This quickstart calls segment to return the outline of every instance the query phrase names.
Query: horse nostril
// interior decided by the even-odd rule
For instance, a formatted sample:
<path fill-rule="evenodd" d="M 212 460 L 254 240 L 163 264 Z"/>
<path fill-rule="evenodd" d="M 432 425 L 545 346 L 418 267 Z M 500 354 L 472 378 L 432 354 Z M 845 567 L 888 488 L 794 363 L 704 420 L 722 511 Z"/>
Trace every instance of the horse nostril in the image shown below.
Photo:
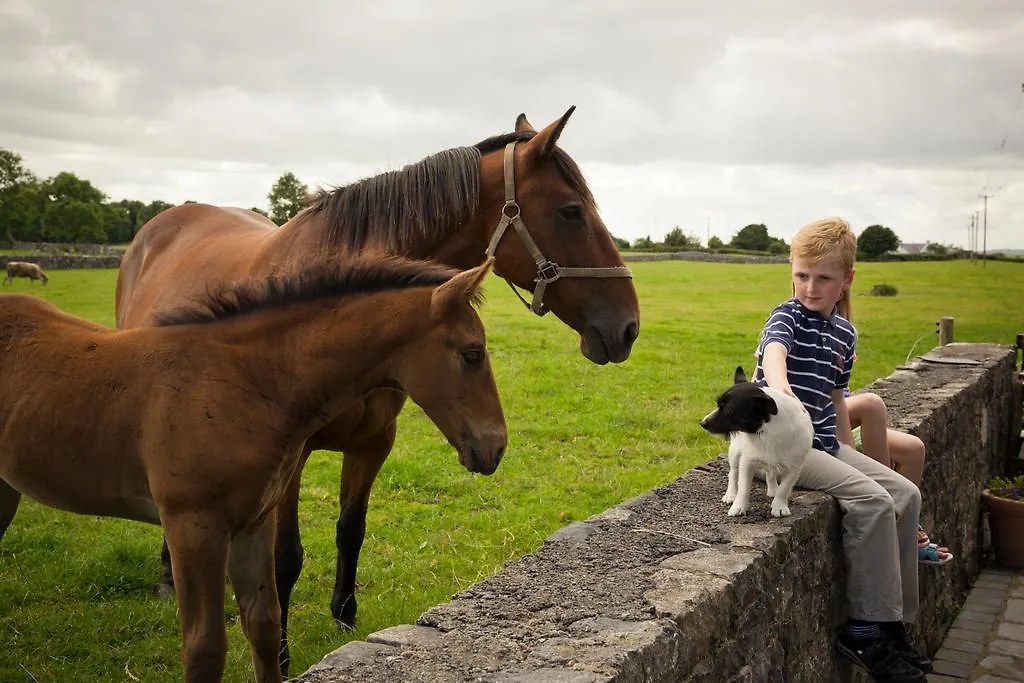
<path fill-rule="evenodd" d="M 635 321 L 628 324 L 625 329 L 624 336 L 624 342 L 627 346 L 632 344 L 638 338 L 638 323 Z"/>
<path fill-rule="evenodd" d="M 506 449 L 506 445 L 502 445 L 498 450 L 495 457 L 495 465 L 499 464 L 502 459 Z"/>

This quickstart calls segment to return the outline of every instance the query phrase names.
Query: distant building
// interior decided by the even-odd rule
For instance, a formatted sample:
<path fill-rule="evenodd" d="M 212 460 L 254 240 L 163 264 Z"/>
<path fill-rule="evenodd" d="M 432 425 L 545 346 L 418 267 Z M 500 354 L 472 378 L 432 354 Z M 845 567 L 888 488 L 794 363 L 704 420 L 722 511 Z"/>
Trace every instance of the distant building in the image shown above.
<path fill-rule="evenodd" d="M 895 253 L 902 254 L 920 254 L 924 252 L 929 243 L 928 241 L 924 243 L 901 243 Z"/>

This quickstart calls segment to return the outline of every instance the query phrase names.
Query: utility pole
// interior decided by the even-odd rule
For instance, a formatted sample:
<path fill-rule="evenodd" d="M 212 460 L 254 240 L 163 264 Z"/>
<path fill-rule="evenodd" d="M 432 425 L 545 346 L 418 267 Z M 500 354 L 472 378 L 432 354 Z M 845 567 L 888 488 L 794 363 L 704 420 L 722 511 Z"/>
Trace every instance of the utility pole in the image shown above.
<path fill-rule="evenodd" d="M 707 225 L 706 230 L 706 239 L 705 246 L 709 247 L 710 235 L 710 216 L 706 216 Z"/>
<path fill-rule="evenodd" d="M 972 213 L 967 227 L 968 231 L 968 236 L 967 249 L 970 260 L 973 262 L 974 258 L 973 247 L 974 219 L 974 216 Z"/>
<path fill-rule="evenodd" d="M 974 215 L 974 231 L 973 240 L 974 248 L 974 257 L 977 261 L 978 233 L 978 229 L 980 224 L 979 217 L 980 212 L 977 210 L 975 210 Z"/>
<path fill-rule="evenodd" d="M 983 215 L 982 260 L 982 266 L 985 267 L 985 261 L 987 254 L 987 199 L 993 195 L 983 194 L 980 196 L 984 199 Z"/>

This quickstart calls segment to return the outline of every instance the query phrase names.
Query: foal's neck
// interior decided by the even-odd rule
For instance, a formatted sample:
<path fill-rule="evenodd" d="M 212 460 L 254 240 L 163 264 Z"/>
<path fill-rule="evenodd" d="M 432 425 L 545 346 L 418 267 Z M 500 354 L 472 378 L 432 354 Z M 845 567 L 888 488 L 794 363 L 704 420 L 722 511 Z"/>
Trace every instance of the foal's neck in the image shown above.
<path fill-rule="evenodd" d="M 243 316 L 223 334 L 237 351 L 239 362 L 247 367 L 246 375 L 259 390 L 273 396 L 289 416 L 302 422 L 304 429 L 313 430 L 325 424 L 367 393 L 381 387 L 395 387 L 398 379 L 396 363 L 402 349 L 419 339 L 430 313 L 430 287 L 420 287 L 348 297 L 334 297 L 293 305 L 283 309 Z"/>

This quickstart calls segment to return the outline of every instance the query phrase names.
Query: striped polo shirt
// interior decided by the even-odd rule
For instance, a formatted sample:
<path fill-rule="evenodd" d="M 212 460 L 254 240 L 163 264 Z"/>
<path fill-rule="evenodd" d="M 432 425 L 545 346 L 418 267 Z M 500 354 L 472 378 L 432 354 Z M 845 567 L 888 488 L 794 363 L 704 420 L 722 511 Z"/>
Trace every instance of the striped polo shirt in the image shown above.
<path fill-rule="evenodd" d="M 839 449 L 836 427 L 836 412 L 832 397 L 833 389 L 847 389 L 852 369 L 858 333 L 851 322 L 834 312 L 829 318 L 806 308 L 795 298 L 776 306 L 765 325 L 757 350 L 757 365 L 753 382 L 766 386 L 762 364 L 765 345 L 772 341 L 781 343 L 787 350 L 787 379 L 794 393 L 802 402 L 810 414 L 814 429 L 814 448 L 833 454 Z"/>

